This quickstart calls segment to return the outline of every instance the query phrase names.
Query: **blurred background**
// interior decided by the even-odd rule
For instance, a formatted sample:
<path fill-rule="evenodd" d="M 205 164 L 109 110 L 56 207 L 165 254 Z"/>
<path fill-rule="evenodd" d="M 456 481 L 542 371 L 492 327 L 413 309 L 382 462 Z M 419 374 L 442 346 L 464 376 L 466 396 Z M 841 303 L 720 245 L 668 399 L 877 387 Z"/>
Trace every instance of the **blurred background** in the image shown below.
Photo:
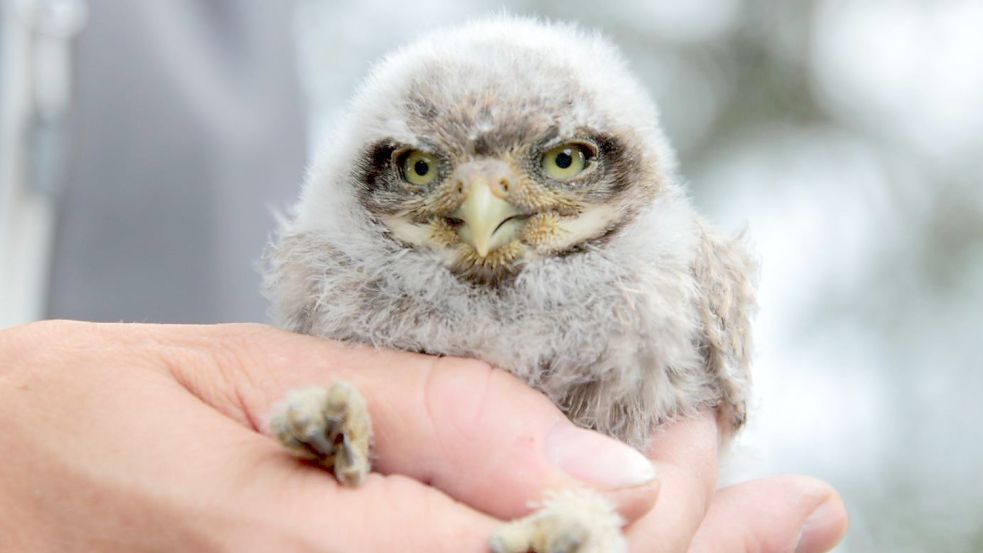
<path fill-rule="evenodd" d="M 838 552 L 983 552 L 983 440 L 979 429 L 983 406 L 983 2 L 950 0 L 802 0 L 638 0 L 613 3 L 535 0 L 401 3 L 361 0 L 115 2 L 108 0 L 0 0 L 0 327 L 46 317 L 163 322 L 265 321 L 256 263 L 279 210 L 295 198 L 310 153 L 322 147 L 323 128 L 341 111 L 372 59 L 431 28 L 502 10 L 576 21 L 613 37 L 658 102 L 696 203 L 717 225 L 734 232 L 746 228 L 763 266 L 756 332 L 756 406 L 733 456 L 733 479 L 790 471 L 812 474 L 832 482 L 845 496 L 853 527 Z"/>

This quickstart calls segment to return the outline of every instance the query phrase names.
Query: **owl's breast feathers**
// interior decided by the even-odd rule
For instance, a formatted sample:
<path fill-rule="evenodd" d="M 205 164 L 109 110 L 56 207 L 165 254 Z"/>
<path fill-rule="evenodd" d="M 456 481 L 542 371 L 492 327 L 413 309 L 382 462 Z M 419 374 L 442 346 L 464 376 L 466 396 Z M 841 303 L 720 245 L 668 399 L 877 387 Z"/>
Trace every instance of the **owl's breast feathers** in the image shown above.
<path fill-rule="evenodd" d="M 749 384 L 750 316 L 754 304 L 753 265 L 739 240 L 727 240 L 706 227 L 691 210 L 679 209 L 676 221 L 643 216 L 604 248 L 530 263 L 510 284 L 491 289 L 460 280 L 426 251 L 391 250 L 314 231 L 287 230 L 269 252 L 266 288 L 280 325 L 295 331 L 374 346 L 481 359 L 512 373 L 544 392 L 576 421 L 642 447 L 656 424 L 710 406 L 722 405 L 721 413 L 737 427 L 744 421 Z M 652 233 L 671 235 L 673 240 L 652 239 Z"/>

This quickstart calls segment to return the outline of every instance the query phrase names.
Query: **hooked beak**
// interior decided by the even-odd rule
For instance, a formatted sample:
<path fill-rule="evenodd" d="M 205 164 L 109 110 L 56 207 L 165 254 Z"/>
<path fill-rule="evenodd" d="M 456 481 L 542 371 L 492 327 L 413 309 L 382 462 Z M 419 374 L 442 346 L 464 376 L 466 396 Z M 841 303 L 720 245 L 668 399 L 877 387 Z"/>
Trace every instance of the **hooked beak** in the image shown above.
<path fill-rule="evenodd" d="M 471 245 L 480 257 L 484 258 L 492 251 L 511 242 L 525 218 L 523 212 L 507 200 L 511 173 L 506 164 L 496 159 L 482 162 L 472 162 L 461 167 L 461 174 L 456 182 L 465 195 L 464 201 L 452 215 L 464 222 L 458 230 L 460 237 Z"/>

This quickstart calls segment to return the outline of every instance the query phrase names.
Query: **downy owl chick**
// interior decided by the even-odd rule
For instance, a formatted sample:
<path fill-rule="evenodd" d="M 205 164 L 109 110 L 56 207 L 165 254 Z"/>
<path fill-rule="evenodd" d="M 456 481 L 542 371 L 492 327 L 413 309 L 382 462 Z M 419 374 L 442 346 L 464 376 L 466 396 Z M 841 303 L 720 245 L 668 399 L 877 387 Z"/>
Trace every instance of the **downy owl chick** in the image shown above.
<path fill-rule="evenodd" d="M 268 252 L 267 292 L 280 325 L 293 331 L 380 347 L 481 359 L 516 375 L 547 395 L 576 423 L 643 448 L 659 423 L 715 407 L 735 428 L 743 423 L 749 387 L 749 315 L 753 305 L 752 264 L 740 243 L 712 231 L 694 211 L 681 186 L 673 153 L 660 128 L 656 108 L 609 41 L 570 26 L 502 17 L 437 32 L 395 52 L 376 64 L 310 175 L 296 209 Z M 332 389 L 300 391 L 273 420 L 273 428 L 290 449 L 332 466 L 343 483 L 357 484 L 366 473 L 371 425 L 357 391 L 341 382 Z M 491 542 L 496 552 L 548 551 L 551 542 L 581 553 L 624 550 L 616 519 L 597 497 L 574 494 L 555 498 L 543 511 L 507 527 Z"/>

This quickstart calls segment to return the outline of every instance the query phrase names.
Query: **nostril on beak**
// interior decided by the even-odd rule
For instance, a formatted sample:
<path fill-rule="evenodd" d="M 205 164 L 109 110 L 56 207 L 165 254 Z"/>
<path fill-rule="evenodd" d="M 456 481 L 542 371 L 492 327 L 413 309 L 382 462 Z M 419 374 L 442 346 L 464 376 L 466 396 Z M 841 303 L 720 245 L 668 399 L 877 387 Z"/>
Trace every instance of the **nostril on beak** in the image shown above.
<path fill-rule="evenodd" d="M 508 194 L 510 187 L 510 181 L 506 178 L 501 178 L 495 185 L 491 186 L 492 191 L 494 195 L 501 199 L 505 199 Z"/>
<path fill-rule="evenodd" d="M 457 193 L 459 194 L 463 194 L 464 190 L 464 186 L 463 181 L 458 180 L 456 184 Z"/>

